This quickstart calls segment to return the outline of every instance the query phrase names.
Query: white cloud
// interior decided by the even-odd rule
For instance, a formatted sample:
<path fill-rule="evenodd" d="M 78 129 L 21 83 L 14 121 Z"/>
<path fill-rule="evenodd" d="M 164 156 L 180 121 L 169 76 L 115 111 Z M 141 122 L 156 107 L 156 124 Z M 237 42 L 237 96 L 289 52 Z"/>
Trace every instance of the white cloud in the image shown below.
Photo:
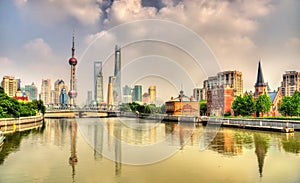
<path fill-rule="evenodd" d="M 102 12 L 98 5 L 96 1 L 92 0 L 47 0 L 35 1 L 19 0 L 15 0 L 15 3 L 25 14 L 30 16 L 30 18 L 37 20 L 39 23 L 48 25 L 49 24 L 54 24 L 65 21 L 70 19 L 68 18 L 73 18 L 79 22 L 84 25 L 92 25 L 96 24 L 99 20 L 102 14 Z"/>
<path fill-rule="evenodd" d="M 0 65 L 6 65 L 14 63 L 13 62 L 13 61 L 6 57 L 0 57 Z"/>
<path fill-rule="evenodd" d="M 41 38 L 37 38 L 35 39 L 30 41 L 26 44 L 24 45 L 24 49 L 27 51 L 32 52 L 32 53 L 37 55 L 48 56 L 50 53 L 51 55 L 51 49 L 49 45 L 42 39 Z"/>
<path fill-rule="evenodd" d="M 286 43 L 285 46 L 288 48 L 299 48 L 300 46 L 300 38 L 296 37 L 292 37 L 294 38 L 290 38 Z"/>

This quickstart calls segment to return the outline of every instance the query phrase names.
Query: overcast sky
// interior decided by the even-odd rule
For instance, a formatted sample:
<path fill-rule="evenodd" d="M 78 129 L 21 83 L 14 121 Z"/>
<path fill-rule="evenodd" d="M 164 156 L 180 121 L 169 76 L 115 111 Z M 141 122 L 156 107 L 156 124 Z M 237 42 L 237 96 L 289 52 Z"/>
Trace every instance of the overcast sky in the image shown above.
<path fill-rule="evenodd" d="M 53 82 L 58 79 L 62 79 L 69 83 L 70 67 L 67 62 L 71 55 L 71 43 L 73 30 L 75 30 L 76 42 L 76 56 L 79 60 L 78 69 L 78 90 L 81 94 L 79 100 L 83 101 L 86 97 L 86 90 L 92 90 L 93 78 L 92 62 L 96 60 L 104 61 L 104 89 L 106 94 L 108 76 L 113 74 L 113 57 L 114 45 L 119 44 L 122 48 L 123 85 L 144 84 L 144 92 L 152 84 L 157 85 L 159 97 L 165 99 L 171 96 L 177 95 L 177 89 L 183 88 L 188 95 L 192 95 L 192 87 L 202 86 L 202 81 L 214 71 L 225 70 L 238 70 L 243 72 L 244 84 L 244 90 L 252 90 L 255 82 L 258 62 L 261 58 L 264 77 L 273 91 L 279 86 L 284 72 L 288 70 L 300 71 L 300 0 L 254 0 L 250 1 L 236 0 L 143 0 L 121 0 L 117 1 L 101 0 L 13 0 L 0 2 L 0 77 L 11 75 L 22 79 L 22 86 L 35 82 L 40 89 L 41 80 L 49 78 Z M 169 20 L 171 22 L 144 24 L 144 21 L 131 24 L 135 20 Z M 212 63 L 217 66 L 215 70 L 209 70 L 206 62 Z M 131 74 L 140 70 L 143 71 L 138 75 Z M 150 43 L 146 39 L 157 40 Z M 195 32 L 199 39 L 193 37 Z M 201 47 L 207 45 L 207 50 Z M 162 36 L 156 36 L 155 32 Z M 214 61 L 209 60 L 214 57 Z M 194 51 L 198 49 L 199 53 Z"/>

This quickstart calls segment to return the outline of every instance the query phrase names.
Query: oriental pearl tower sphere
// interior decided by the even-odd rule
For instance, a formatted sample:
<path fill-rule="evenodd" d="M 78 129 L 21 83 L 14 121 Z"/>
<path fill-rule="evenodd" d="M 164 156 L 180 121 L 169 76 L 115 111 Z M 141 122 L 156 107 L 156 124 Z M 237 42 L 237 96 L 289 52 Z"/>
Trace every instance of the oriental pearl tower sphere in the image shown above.
<path fill-rule="evenodd" d="M 70 99 L 70 106 L 73 107 L 71 106 L 76 106 L 75 101 L 75 99 L 77 95 L 75 84 L 76 82 L 75 74 L 76 68 L 75 66 L 77 65 L 77 60 L 74 55 L 75 55 L 74 39 L 74 35 L 73 33 L 72 50 L 72 56 L 69 60 L 69 63 L 71 67 L 71 71 L 70 88 L 70 92 L 69 90 L 68 95 Z"/>

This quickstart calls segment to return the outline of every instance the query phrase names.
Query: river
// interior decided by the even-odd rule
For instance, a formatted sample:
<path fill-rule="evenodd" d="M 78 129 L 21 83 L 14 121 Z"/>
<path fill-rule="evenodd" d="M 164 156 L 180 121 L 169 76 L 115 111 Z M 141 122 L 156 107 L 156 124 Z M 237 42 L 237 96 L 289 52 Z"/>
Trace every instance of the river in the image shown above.
<path fill-rule="evenodd" d="M 216 132 L 200 125 L 185 123 L 177 123 L 125 118 L 89 118 L 85 119 L 45 119 L 44 127 L 33 130 L 6 135 L 6 140 L 0 152 L 0 183 L 59 182 L 138 182 L 233 182 L 300 182 L 300 132 L 290 134 L 276 133 L 230 128 L 219 128 Z M 203 142 L 211 139 L 208 144 Z"/>

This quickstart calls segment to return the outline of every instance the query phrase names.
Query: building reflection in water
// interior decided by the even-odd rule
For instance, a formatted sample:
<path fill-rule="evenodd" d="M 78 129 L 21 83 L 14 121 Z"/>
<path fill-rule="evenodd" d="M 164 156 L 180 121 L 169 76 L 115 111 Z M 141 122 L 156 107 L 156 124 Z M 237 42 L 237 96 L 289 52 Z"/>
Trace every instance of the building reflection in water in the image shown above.
<path fill-rule="evenodd" d="M 76 151 L 76 146 L 77 130 L 77 125 L 76 121 L 72 121 L 71 124 L 71 131 L 70 129 L 71 133 L 71 155 L 69 159 L 69 163 L 72 167 L 72 177 L 74 183 L 75 181 L 75 165 L 76 165 L 78 161 Z"/>
<path fill-rule="evenodd" d="M 115 153 L 115 173 L 116 175 L 120 175 L 121 173 L 121 160 L 122 162 L 121 155 L 122 157 L 121 152 L 122 154 L 121 149 L 121 125 L 120 123 L 116 124 L 115 122 L 114 127 L 114 131 L 112 132 L 114 132 Z"/>
<path fill-rule="evenodd" d="M 102 157 L 103 147 L 103 126 L 96 122 L 94 124 L 94 159 L 97 160 L 102 160 L 103 156 Z"/>
<path fill-rule="evenodd" d="M 265 157 L 267 153 L 267 151 L 269 147 L 269 138 L 266 136 L 259 134 L 254 134 L 255 154 L 256 152 L 258 162 L 260 178 L 261 177 L 263 176 L 263 169 Z"/>

